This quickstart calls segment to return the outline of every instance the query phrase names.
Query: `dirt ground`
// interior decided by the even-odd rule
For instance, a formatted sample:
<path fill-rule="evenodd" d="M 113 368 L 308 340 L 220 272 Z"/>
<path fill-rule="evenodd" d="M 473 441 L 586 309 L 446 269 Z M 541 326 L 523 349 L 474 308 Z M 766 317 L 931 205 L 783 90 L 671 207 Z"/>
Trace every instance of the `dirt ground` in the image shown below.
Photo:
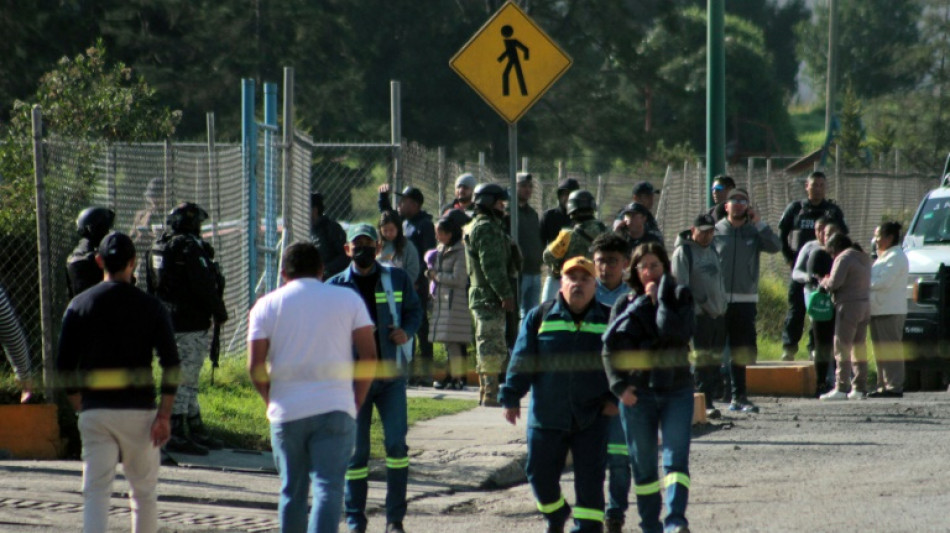
<path fill-rule="evenodd" d="M 903 399 L 851 401 L 827 403 L 809 399 L 757 398 L 763 412 L 753 415 L 725 414 L 723 419 L 695 429 L 691 455 L 692 491 L 687 515 L 694 533 L 714 531 L 778 531 L 799 532 L 866 531 L 873 532 L 950 531 L 950 478 L 945 470 L 950 461 L 950 393 L 908 393 Z M 411 501 L 406 529 L 416 533 L 545 531 L 526 484 L 489 492 L 459 492 Z M 625 531 L 638 531 L 635 503 L 628 512 Z M 572 474 L 565 474 L 563 486 L 568 502 L 573 501 Z M 382 529 L 383 517 L 373 517 L 370 530 Z"/>

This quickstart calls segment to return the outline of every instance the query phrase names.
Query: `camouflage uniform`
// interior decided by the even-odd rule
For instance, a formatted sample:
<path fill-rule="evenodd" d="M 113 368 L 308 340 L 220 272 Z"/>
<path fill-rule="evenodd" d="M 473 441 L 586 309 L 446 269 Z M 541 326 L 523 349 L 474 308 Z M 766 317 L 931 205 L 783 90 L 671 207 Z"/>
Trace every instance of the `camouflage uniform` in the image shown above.
<path fill-rule="evenodd" d="M 480 212 L 466 228 L 465 239 L 467 255 L 467 268 L 470 282 L 469 297 L 469 307 L 474 315 L 478 373 L 495 375 L 504 371 L 503 364 L 508 354 L 505 338 L 506 318 L 501 306 L 502 300 L 515 298 L 514 287 L 510 280 L 517 275 L 517 266 L 512 255 L 510 236 L 505 232 L 503 222 L 499 217 Z"/>
<path fill-rule="evenodd" d="M 556 239 L 550 243 L 543 253 L 543 261 L 549 268 L 552 276 L 559 278 L 561 274 L 560 270 L 565 260 L 578 256 L 583 256 L 592 259 L 592 254 L 589 249 L 594 239 L 601 234 L 608 231 L 606 227 L 600 220 L 590 219 L 576 224 L 570 229 L 562 230 Z"/>

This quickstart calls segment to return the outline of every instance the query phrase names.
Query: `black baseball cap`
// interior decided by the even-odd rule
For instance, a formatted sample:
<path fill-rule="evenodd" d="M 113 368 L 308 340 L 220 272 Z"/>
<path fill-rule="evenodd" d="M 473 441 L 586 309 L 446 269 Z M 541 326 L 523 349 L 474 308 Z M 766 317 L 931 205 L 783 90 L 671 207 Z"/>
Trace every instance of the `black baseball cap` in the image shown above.
<path fill-rule="evenodd" d="M 575 191 L 580 189 L 579 183 L 576 179 L 572 178 L 566 178 L 559 183 L 558 188 L 558 192 L 565 191 Z"/>
<path fill-rule="evenodd" d="M 130 237 L 123 233 L 119 232 L 111 232 L 101 240 L 98 253 L 105 261 L 111 264 L 127 264 L 129 260 L 135 257 L 136 252 L 134 244 Z"/>
<path fill-rule="evenodd" d="M 420 189 L 416 188 L 417 187 L 407 186 L 401 193 L 397 193 L 397 195 L 409 198 L 417 202 L 421 207 L 424 201 L 424 196 Z"/>
<path fill-rule="evenodd" d="M 641 181 L 636 184 L 633 188 L 632 195 L 651 194 L 660 193 L 660 190 L 655 188 L 650 182 L 646 181 Z"/>
<path fill-rule="evenodd" d="M 627 205 L 624 209 L 622 215 L 632 214 L 640 214 L 648 217 L 652 213 L 644 205 L 634 202 Z"/>
<path fill-rule="evenodd" d="M 710 230 L 714 228 L 716 223 L 714 217 L 707 213 L 704 213 L 697 216 L 693 223 L 693 228 L 702 231 L 706 231 Z"/>

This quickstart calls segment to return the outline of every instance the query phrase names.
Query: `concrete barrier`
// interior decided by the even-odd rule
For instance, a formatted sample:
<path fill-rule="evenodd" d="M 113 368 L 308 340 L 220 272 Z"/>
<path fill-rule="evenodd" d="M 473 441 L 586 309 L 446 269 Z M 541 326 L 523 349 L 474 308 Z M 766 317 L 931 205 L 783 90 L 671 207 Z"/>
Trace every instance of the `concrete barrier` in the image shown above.
<path fill-rule="evenodd" d="M 746 366 L 747 392 L 751 395 L 789 396 L 797 397 L 814 397 L 816 393 L 816 372 L 813 362 L 791 362 L 769 361 Z"/>
<path fill-rule="evenodd" d="M 57 405 L 0 405 L 0 449 L 10 452 L 13 457 L 20 459 L 56 459 L 62 456 L 63 446 L 57 416 Z"/>
<path fill-rule="evenodd" d="M 706 424 L 708 421 L 706 416 L 705 399 L 704 393 L 694 393 L 694 413 L 692 423 L 693 425 L 702 424 Z"/>

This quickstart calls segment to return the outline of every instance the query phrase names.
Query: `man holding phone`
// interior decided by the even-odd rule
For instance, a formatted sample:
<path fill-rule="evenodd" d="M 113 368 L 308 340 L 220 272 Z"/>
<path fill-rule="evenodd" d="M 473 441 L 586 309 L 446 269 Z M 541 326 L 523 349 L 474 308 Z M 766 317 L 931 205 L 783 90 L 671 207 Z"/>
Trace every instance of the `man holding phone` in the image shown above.
<path fill-rule="evenodd" d="M 730 367 L 732 393 L 730 411 L 758 412 L 758 408 L 746 398 L 746 365 L 755 364 L 757 357 L 755 321 L 757 311 L 760 253 L 778 253 L 781 249 L 781 240 L 761 218 L 750 203 L 748 191 L 738 188 L 730 193 L 725 204 L 727 217 L 716 223 L 713 243 L 720 258 L 727 303 L 726 316 L 727 342 L 731 352 L 732 360 Z"/>

